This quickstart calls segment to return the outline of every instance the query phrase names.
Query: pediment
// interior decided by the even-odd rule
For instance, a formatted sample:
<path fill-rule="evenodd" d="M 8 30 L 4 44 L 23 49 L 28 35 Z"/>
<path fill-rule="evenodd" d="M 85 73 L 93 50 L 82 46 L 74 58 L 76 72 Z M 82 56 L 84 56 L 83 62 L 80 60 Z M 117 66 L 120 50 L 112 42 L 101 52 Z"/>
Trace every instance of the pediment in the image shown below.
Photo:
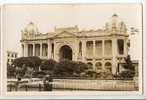
<path fill-rule="evenodd" d="M 61 38 L 66 37 L 64 38 L 69 37 L 75 37 L 77 36 L 73 33 L 67 32 L 68 31 L 64 31 L 60 33 L 59 33 L 54 36 L 54 38 Z"/>

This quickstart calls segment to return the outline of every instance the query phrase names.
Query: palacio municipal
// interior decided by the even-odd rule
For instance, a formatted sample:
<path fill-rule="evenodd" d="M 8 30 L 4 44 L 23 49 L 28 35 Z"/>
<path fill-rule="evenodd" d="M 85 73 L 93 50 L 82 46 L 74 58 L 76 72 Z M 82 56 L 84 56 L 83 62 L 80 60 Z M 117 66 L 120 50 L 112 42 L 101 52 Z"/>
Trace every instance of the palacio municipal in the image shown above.
<path fill-rule="evenodd" d="M 98 71 L 99 70 L 107 70 L 112 71 L 110 72 L 114 74 L 118 71 L 117 70 L 118 63 L 122 63 L 125 62 L 124 58 L 127 57 L 128 53 L 128 49 L 129 35 L 127 31 L 127 28 L 124 22 L 120 20 L 120 19 L 117 14 L 113 14 L 110 21 L 105 24 L 105 25 L 103 29 L 91 30 L 84 30 L 80 31 L 78 27 L 79 26 L 69 27 L 55 27 L 54 32 L 49 32 L 45 34 L 40 33 L 38 30 L 37 26 L 32 22 L 30 22 L 22 32 L 21 45 L 22 43 L 22 53 L 24 57 L 31 56 L 38 56 L 43 59 L 53 59 L 57 61 L 61 59 L 67 59 L 75 61 L 81 61 L 88 64 L 92 66 L 94 70 Z"/>

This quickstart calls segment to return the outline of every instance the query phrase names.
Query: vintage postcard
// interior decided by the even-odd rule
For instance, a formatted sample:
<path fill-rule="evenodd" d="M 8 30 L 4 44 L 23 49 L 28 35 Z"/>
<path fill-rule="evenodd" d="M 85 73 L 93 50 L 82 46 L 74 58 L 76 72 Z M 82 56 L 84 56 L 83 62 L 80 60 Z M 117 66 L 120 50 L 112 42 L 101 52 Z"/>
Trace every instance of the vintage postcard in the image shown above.
<path fill-rule="evenodd" d="M 71 95 L 69 94 L 80 95 L 128 95 L 132 94 L 137 95 L 141 95 L 143 92 L 143 56 L 142 46 L 143 42 L 142 7 L 142 3 L 127 3 L 121 4 L 117 3 L 111 4 L 113 3 L 97 4 L 24 4 L 6 4 L 2 6 L 3 13 L 2 14 L 3 19 L 2 48 L 3 51 L 2 56 L 3 73 L 2 82 L 2 90 L 4 94 L 9 95 Z"/>

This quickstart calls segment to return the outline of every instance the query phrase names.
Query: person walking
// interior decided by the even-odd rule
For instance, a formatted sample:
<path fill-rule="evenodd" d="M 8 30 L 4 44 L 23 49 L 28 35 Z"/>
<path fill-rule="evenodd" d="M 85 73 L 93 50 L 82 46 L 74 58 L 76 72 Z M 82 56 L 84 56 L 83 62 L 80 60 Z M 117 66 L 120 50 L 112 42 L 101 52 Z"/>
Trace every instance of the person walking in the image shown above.
<path fill-rule="evenodd" d="M 43 81 L 44 87 L 44 91 L 52 91 L 52 84 L 53 80 L 51 76 L 50 75 L 46 75 Z"/>

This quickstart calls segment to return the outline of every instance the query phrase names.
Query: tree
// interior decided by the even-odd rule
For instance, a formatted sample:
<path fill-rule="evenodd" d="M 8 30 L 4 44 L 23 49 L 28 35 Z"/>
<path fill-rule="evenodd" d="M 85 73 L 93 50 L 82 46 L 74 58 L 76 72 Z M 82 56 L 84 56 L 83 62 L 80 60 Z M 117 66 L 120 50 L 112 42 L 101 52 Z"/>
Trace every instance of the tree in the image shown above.
<path fill-rule="evenodd" d="M 47 73 L 50 73 L 52 75 L 54 71 L 54 69 L 57 63 L 55 60 L 51 59 L 47 60 L 42 61 L 42 62 L 40 66 L 41 70 Z"/>
<path fill-rule="evenodd" d="M 78 62 L 69 60 L 63 60 L 58 63 L 57 64 L 55 67 L 54 71 L 54 75 L 55 75 L 59 77 L 80 77 L 83 72 L 86 72 L 84 71 L 88 69 L 88 68 L 86 64 L 82 62 Z"/>
<path fill-rule="evenodd" d="M 41 59 L 38 57 L 35 56 L 31 57 L 20 57 L 15 59 L 12 65 L 15 66 L 16 70 L 16 74 L 20 77 L 23 77 L 25 74 L 28 68 L 26 67 L 29 67 L 33 69 L 35 71 L 37 71 L 38 70 L 41 63 Z"/>
<path fill-rule="evenodd" d="M 14 60 L 12 66 L 13 64 L 16 68 L 17 65 L 17 67 L 21 67 L 21 69 L 24 64 L 27 65 L 29 65 L 30 61 L 26 58 L 28 57 L 19 57 L 21 58 L 17 58 Z"/>
<path fill-rule="evenodd" d="M 37 71 L 38 72 L 34 72 L 32 75 L 32 77 L 37 78 L 42 78 L 47 75 L 46 74 L 44 71 Z"/>
<path fill-rule="evenodd" d="M 36 56 L 30 56 L 32 57 L 28 57 L 28 59 L 30 62 L 30 67 L 33 67 L 34 70 L 38 70 L 40 65 L 41 65 L 42 60 L 38 57 Z"/>
<path fill-rule="evenodd" d="M 16 78 L 21 78 L 25 75 L 26 71 L 26 68 L 24 64 L 23 67 L 16 67 L 18 66 L 15 67 L 16 73 Z"/>
<path fill-rule="evenodd" d="M 27 78 L 32 78 L 33 72 L 33 68 L 31 67 L 26 67 L 26 69 L 24 77 Z"/>
<path fill-rule="evenodd" d="M 7 64 L 7 77 L 10 78 L 14 78 L 16 74 L 16 70 L 15 70 L 14 66 L 13 66 L 8 63 Z"/>
<path fill-rule="evenodd" d="M 125 69 L 125 71 L 121 72 L 120 75 L 122 78 L 133 78 L 135 74 L 135 66 L 133 66 L 130 55 L 128 55 L 125 59 L 126 64 L 123 66 Z"/>
<path fill-rule="evenodd" d="M 14 66 L 21 67 L 24 65 L 31 67 L 35 68 L 33 69 L 38 69 L 38 67 L 39 67 L 41 63 L 41 59 L 39 57 L 33 56 L 31 57 L 24 57 L 16 58 L 13 63 Z"/>
<path fill-rule="evenodd" d="M 82 62 L 78 61 L 77 63 L 76 61 L 76 68 L 75 73 L 77 73 L 80 77 L 82 72 L 83 74 L 87 69 L 88 71 L 88 65 Z"/>
<path fill-rule="evenodd" d="M 56 64 L 54 71 L 54 75 L 58 76 L 59 77 L 68 77 L 72 76 L 73 72 L 73 70 L 74 70 L 76 69 L 72 66 L 74 66 L 74 62 L 70 60 L 64 60 L 60 61 L 60 62 Z"/>

